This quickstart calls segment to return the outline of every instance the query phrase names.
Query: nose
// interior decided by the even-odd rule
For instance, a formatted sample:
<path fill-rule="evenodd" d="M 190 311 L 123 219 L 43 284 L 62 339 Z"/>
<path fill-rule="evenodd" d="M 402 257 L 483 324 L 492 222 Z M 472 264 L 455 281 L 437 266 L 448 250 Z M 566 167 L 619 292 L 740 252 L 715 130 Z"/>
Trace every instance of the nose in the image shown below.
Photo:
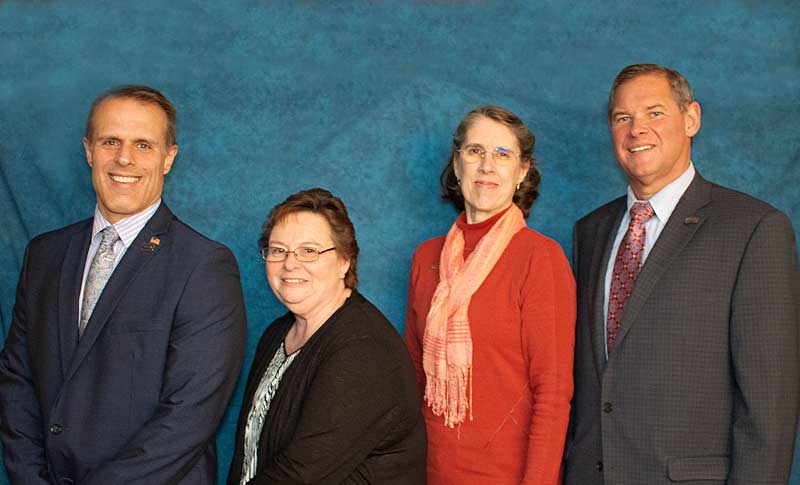
<path fill-rule="evenodd" d="M 288 270 L 292 270 L 300 266 L 299 262 L 297 260 L 294 252 L 286 252 L 286 258 L 283 262 L 284 267 Z"/>
<path fill-rule="evenodd" d="M 493 153 L 486 151 L 483 155 L 478 166 L 478 170 L 482 173 L 490 173 L 494 171 L 495 166 L 495 162 Z"/>
<path fill-rule="evenodd" d="M 130 144 L 126 143 L 121 143 L 118 151 L 117 152 L 117 163 L 122 166 L 127 166 L 133 163 L 133 148 Z"/>
<path fill-rule="evenodd" d="M 630 132 L 631 136 L 639 136 L 645 133 L 648 128 L 646 122 L 640 118 L 635 117 L 631 120 L 630 127 Z"/>

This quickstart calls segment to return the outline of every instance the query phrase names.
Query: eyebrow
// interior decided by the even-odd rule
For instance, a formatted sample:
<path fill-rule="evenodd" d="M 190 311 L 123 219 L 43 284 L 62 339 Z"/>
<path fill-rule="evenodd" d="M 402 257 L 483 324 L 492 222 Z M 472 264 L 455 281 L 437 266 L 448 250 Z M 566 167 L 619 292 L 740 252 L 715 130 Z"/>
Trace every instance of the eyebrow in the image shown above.
<path fill-rule="evenodd" d="M 497 150 L 505 152 L 514 152 L 514 150 L 510 148 L 501 146 L 496 146 L 498 147 L 494 147 L 494 150 Z M 483 149 L 487 148 L 483 145 L 479 143 L 468 143 L 463 146 L 466 147 L 479 147 Z"/>
<path fill-rule="evenodd" d="M 666 105 L 662 103 L 657 103 L 655 104 L 646 106 L 645 109 L 647 111 L 652 110 L 658 108 L 665 109 Z M 631 113 L 627 110 L 614 110 L 616 111 L 612 111 L 611 118 L 615 117 L 622 114 L 627 114 Z"/>
<path fill-rule="evenodd" d="M 125 139 L 124 137 L 114 134 L 96 134 L 92 137 L 96 140 L 118 140 L 120 141 Z M 159 141 L 141 137 L 133 140 L 133 144 L 141 143 L 143 142 L 153 146 L 160 146 Z"/>
<path fill-rule="evenodd" d="M 324 244 L 312 241 L 304 241 L 299 243 L 296 247 L 310 247 L 319 246 L 321 247 L 326 245 Z M 289 245 L 280 241 L 272 240 L 268 241 L 268 246 L 279 245 L 288 248 Z"/>

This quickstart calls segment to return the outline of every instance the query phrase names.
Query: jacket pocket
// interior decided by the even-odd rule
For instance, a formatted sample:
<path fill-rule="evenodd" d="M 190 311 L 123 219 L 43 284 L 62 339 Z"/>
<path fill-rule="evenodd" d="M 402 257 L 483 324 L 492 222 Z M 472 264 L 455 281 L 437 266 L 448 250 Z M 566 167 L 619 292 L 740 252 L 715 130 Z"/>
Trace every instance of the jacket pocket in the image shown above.
<path fill-rule="evenodd" d="M 172 321 L 167 321 L 163 318 L 150 318 L 140 314 L 132 314 L 116 312 L 110 317 L 108 324 L 111 335 L 125 335 L 141 333 L 160 332 L 169 332 L 171 329 Z"/>
<path fill-rule="evenodd" d="M 726 455 L 720 455 L 717 456 L 681 457 L 668 459 L 668 476 L 670 480 L 675 482 L 701 480 L 727 480 L 730 469 L 730 457 Z"/>

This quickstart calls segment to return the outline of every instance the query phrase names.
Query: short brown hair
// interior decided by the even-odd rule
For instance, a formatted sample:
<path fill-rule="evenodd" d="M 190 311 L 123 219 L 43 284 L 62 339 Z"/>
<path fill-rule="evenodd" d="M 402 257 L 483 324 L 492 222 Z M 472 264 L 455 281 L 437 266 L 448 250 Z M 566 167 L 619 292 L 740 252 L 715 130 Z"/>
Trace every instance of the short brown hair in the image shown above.
<path fill-rule="evenodd" d="M 465 205 L 463 196 L 454 168 L 454 160 L 466 137 L 467 132 L 477 120 L 485 117 L 498 122 L 508 127 L 515 134 L 521 153 L 521 162 L 530 162 L 530 167 L 524 179 L 514 194 L 513 201 L 522 211 L 525 217 L 529 215 L 531 207 L 539 194 L 538 189 L 541 180 L 541 176 L 533 156 L 535 137 L 528 127 L 515 114 L 500 106 L 492 105 L 477 108 L 468 113 L 460 122 L 453 135 L 451 150 L 448 160 L 440 176 L 440 183 L 443 191 L 442 198 L 450 201 L 458 211 L 465 211 Z"/>
<path fill-rule="evenodd" d="M 633 64 L 622 69 L 616 77 L 613 83 L 609 94 L 608 103 L 608 119 L 611 119 L 612 112 L 615 101 L 617 91 L 621 85 L 640 76 L 652 74 L 662 75 L 666 78 L 670 85 L 673 97 L 681 112 L 686 112 L 690 104 L 694 102 L 693 92 L 689 83 L 678 71 L 654 64 Z"/>
<path fill-rule="evenodd" d="M 91 140 L 93 133 L 93 118 L 97 108 L 102 102 L 108 99 L 122 98 L 133 99 L 145 103 L 155 104 L 161 108 L 165 114 L 167 119 L 167 124 L 165 136 L 167 144 L 167 149 L 176 143 L 177 117 L 177 113 L 173 104 L 162 94 L 158 91 L 147 86 L 139 85 L 126 85 L 113 88 L 105 92 L 95 99 L 92 104 L 87 118 L 85 135 L 86 139 Z"/>
<path fill-rule="evenodd" d="M 261 237 L 258 242 L 260 249 L 267 248 L 272 229 L 292 213 L 309 212 L 322 216 L 328 223 L 331 228 L 331 237 L 338 253 L 350 263 L 344 279 L 345 287 L 355 289 L 358 283 L 357 270 L 357 258 L 359 250 L 355 235 L 355 230 L 342 201 L 327 190 L 319 188 L 313 188 L 293 194 L 272 209 L 263 225 Z"/>

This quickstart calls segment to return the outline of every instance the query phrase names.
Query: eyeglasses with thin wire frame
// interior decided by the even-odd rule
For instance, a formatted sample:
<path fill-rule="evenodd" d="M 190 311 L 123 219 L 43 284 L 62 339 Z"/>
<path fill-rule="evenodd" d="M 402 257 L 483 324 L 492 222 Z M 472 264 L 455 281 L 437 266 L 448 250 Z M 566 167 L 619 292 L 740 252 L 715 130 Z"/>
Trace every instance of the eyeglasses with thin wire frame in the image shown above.
<path fill-rule="evenodd" d="M 294 250 L 290 250 L 280 247 L 268 246 L 260 250 L 262 260 L 269 262 L 281 262 L 285 261 L 290 253 L 295 255 L 296 260 L 302 262 L 313 262 L 318 260 L 321 254 L 337 249 L 333 247 L 327 249 L 321 250 L 311 247 L 299 247 Z"/>
<path fill-rule="evenodd" d="M 491 154 L 492 158 L 497 165 L 501 165 L 508 166 L 520 161 L 520 154 L 510 149 L 503 147 L 497 147 L 489 149 L 477 144 L 471 144 L 465 146 L 460 149 L 456 150 L 461 156 L 464 162 L 471 164 L 480 162 L 486 158 L 487 153 Z"/>

